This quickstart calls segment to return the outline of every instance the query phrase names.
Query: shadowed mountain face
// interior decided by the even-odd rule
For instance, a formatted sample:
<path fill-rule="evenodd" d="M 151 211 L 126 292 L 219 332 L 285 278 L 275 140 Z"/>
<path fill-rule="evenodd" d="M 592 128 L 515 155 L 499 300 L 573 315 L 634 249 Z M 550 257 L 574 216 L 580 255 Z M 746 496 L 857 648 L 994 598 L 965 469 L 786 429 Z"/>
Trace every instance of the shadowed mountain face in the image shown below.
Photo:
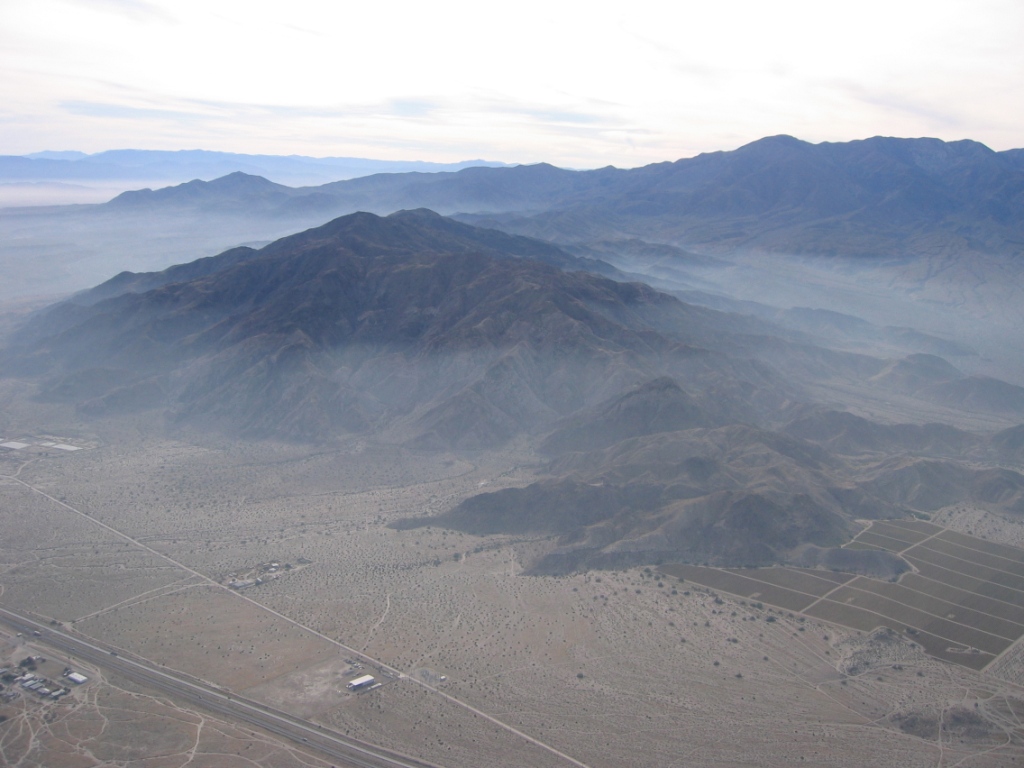
<path fill-rule="evenodd" d="M 552 422 L 662 372 L 688 373 L 697 391 L 716 391 L 717 409 L 750 415 L 773 399 L 770 386 L 782 386 L 764 367 L 715 355 L 699 347 L 728 316 L 690 307 L 640 284 L 614 282 L 586 272 L 557 269 L 601 264 L 575 258 L 538 241 L 470 227 L 418 210 L 382 218 L 359 213 L 282 240 L 259 251 L 241 249 L 156 275 L 125 275 L 38 316 L 23 329 L 7 363 L 24 371 L 48 371 L 42 396 L 79 402 L 83 409 L 99 413 L 124 404 L 166 406 L 175 420 L 192 421 L 254 436 L 326 439 L 343 432 L 386 431 L 422 447 L 486 447 Z M 751 404 L 745 394 L 754 387 L 768 394 Z"/>
<path fill-rule="evenodd" d="M 345 217 L 317 230 L 315 235 L 298 234 L 266 249 L 268 253 L 280 253 L 304 246 L 313 236 L 322 240 L 344 241 L 346 246 L 367 253 L 382 250 L 397 252 L 427 248 L 442 252 L 475 252 L 534 259 L 568 271 L 584 270 L 619 278 L 620 273 L 605 262 L 593 258 L 573 256 L 550 244 L 526 237 L 511 235 L 498 231 L 481 229 L 443 218 L 427 210 L 407 211 L 389 218 L 386 225 L 382 225 L 378 217 L 367 215 Z M 217 255 L 170 267 L 160 272 L 142 273 L 123 272 L 94 288 L 80 292 L 70 299 L 73 304 L 89 304 L 124 293 L 141 293 L 167 284 L 183 282 L 213 274 L 260 254 L 256 249 L 242 246 Z"/>
<path fill-rule="evenodd" d="M 808 542 L 823 546 L 839 545 L 851 528 L 842 506 L 829 490 L 836 468 L 826 453 L 806 443 L 742 424 L 725 427 L 664 432 L 623 440 L 606 449 L 566 454 L 546 468 L 552 476 L 523 489 L 509 489 L 473 497 L 446 515 L 425 522 L 477 533 L 506 532 L 558 536 L 558 546 L 533 566 L 539 572 L 562 572 L 582 567 L 621 567 L 643 562 L 678 559 L 753 564 L 783 560 L 786 551 Z M 405 525 L 426 524 L 414 518 Z"/>
<path fill-rule="evenodd" d="M 662 414 L 665 401 L 651 395 L 673 388 L 662 378 L 568 419 L 543 445 L 557 455 L 544 469 L 544 477 L 526 487 L 478 494 L 440 516 L 409 518 L 395 524 L 402 529 L 433 525 L 484 535 L 497 533 L 551 538 L 551 548 L 530 565 L 534 573 L 565 573 L 580 569 L 629 567 L 638 564 L 682 561 L 726 565 L 762 565 L 791 562 L 898 574 L 892 563 L 868 563 L 838 547 L 859 529 L 856 519 L 892 518 L 931 512 L 958 503 L 1018 516 L 1024 513 L 1024 474 L 1005 468 L 978 468 L 977 460 L 1010 455 L 1020 440 L 1010 430 L 989 438 L 940 425 L 880 425 L 849 414 L 826 412 L 794 421 L 785 431 L 807 434 L 808 440 L 743 424 L 672 430 L 673 424 L 649 418 Z M 627 404 L 634 409 L 634 436 L 603 437 Z M 946 459 L 907 457 L 907 451 L 945 453 Z M 586 438 L 603 435 L 588 445 Z"/>

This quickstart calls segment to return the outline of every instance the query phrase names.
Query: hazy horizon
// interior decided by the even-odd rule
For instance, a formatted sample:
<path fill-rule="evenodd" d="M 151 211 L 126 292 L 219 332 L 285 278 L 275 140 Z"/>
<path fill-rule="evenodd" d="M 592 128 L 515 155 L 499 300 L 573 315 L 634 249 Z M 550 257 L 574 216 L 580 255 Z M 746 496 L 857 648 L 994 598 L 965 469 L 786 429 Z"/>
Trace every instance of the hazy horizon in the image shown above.
<path fill-rule="evenodd" d="M 509 15 L 461 3 L 341 9 L 301 0 L 283 8 L 269 4 L 168 2 L 164 0 L 107 0 L 101 3 L 46 0 L 0 7 L 2 115 L 0 145 L 7 154 L 74 149 L 90 153 L 120 147 L 169 150 L 187 147 L 259 154 L 292 154 L 449 162 L 479 157 L 517 163 L 549 162 L 564 167 L 636 166 L 740 146 L 765 135 L 790 134 L 815 143 L 887 135 L 979 140 L 997 151 L 1021 146 L 1024 57 L 1017 42 L 1024 30 L 1024 7 L 1000 0 L 965 7 L 959 3 L 869 2 L 854 10 L 793 0 L 770 7 L 744 0 L 711 7 L 678 6 L 528 5 Z"/>

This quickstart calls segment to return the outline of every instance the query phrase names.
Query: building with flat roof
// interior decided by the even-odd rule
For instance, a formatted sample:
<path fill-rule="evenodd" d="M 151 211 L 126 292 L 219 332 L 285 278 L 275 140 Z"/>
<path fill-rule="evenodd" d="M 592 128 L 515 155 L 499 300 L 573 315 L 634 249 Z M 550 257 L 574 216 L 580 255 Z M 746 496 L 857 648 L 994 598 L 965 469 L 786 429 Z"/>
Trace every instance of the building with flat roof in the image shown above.
<path fill-rule="evenodd" d="M 376 679 L 370 675 L 364 675 L 350 681 L 347 685 L 348 689 L 354 690 L 366 687 L 373 684 Z"/>

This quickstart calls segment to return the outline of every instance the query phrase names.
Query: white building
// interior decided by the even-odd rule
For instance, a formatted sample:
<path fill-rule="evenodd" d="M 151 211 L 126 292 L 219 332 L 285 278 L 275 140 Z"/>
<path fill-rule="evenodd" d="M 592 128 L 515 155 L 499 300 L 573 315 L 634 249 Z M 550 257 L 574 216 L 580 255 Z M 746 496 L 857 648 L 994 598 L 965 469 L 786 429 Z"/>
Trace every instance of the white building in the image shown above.
<path fill-rule="evenodd" d="M 366 687 L 373 684 L 376 679 L 370 675 L 364 675 L 350 681 L 347 685 L 348 689 L 354 690 Z"/>

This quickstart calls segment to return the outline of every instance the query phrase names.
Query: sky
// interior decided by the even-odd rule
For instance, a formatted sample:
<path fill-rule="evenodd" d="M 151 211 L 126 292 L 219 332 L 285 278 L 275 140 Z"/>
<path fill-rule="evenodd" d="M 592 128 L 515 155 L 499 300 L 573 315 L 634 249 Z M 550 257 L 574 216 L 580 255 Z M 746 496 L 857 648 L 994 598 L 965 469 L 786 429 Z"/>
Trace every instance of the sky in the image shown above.
<path fill-rule="evenodd" d="M 265 0 L 0 0 L 0 154 L 24 154 L 41 150 L 184 149 L 445 162 L 479 158 L 508 162 L 549 162 L 566 167 L 635 166 L 734 148 L 767 135 L 789 134 L 808 141 L 844 141 L 877 135 L 974 139 L 998 150 L 1024 146 L 1024 3 L 1020 0 L 813 0 L 761 0 L 588 2 L 519 0 L 514 3 Z"/>

